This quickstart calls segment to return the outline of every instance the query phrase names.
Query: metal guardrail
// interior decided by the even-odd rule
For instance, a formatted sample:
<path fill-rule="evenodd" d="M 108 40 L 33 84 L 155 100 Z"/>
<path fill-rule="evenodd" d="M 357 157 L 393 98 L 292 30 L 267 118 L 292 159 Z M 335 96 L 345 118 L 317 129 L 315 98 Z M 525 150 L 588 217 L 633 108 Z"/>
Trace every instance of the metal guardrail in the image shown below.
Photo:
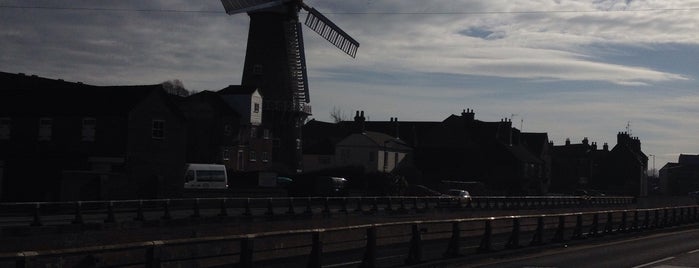
<path fill-rule="evenodd" d="M 0 254 L 0 267 L 40 267 L 59 262 L 64 266 L 78 266 L 91 267 L 102 266 L 117 267 L 132 266 L 145 267 L 234 265 L 238 267 L 262 267 L 283 264 L 290 267 L 306 266 L 311 267 L 371 267 L 420 264 L 430 261 L 440 261 L 487 252 L 550 244 L 623 233 L 637 232 L 677 226 L 699 222 L 698 206 L 683 206 L 648 209 L 610 210 L 587 212 L 458 219 L 398 222 L 377 224 L 369 224 L 334 228 L 297 230 L 237 235 L 167 240 L 78 248 Z"/>
<path fill-rule="evenodd" d="M 434 197 L 385 196 L 381 197 L 314 197 L 264 198 L 201 198 L 179 199 L 56 202 L 0 203 L 0 226 L 35 226 L 65 224 L 83 224 L 87 222 L 96 222 L 113 223 L 126 221 L 169 220 L 177 218 L 234 217 L 254 218 L 259 217 L 297 216 L 302 215 L 311 216 L 315 214 L 329 215 L 334 214 L 395 214 L 436 210 L 505 210 L 510 209 L 525 210 L 529 209 L 534 210 L 560 208 L 573 208 L 586 207 L 593 208 L 630 205 L 635 203 L 635 197 L 594 197 L 572 196 L 529 196 L 517 197 L 495 196 L 476 196 L 469 201 L 464 199 L 448 197 Z"/>

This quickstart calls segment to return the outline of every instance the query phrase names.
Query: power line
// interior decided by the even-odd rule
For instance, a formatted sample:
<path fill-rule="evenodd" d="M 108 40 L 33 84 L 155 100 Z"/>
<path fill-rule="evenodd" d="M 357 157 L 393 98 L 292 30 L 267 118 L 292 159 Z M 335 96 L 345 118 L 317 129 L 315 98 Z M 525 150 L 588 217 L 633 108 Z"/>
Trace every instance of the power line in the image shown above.
<path fill-rule="evenodd" d="M 659 8 L 639 9 L 617 10 L 543 10 L 521 11 L 469 11 L 429 12 L 420 11 L 416 12 L 380 11 L 344 12 L 322 12 L 326 14 L 351 15 L 486 15 L 509 14 L 542 14 L 565 13 L 624 13 L 649 12 L 693 11 L 699 10 L 699 7 L 691 7 L 687 8 Z M 118 8 L 81 7 L 35 6 L 0 5 L 0 8 L 9 9 L 28 9 L 51 10 L 80 11 L 127 12 L 162 13 L 196 13 L 219 14 L 225 14 L 219 10 L 190 10 L 168 9 L 140 9 Z"/>

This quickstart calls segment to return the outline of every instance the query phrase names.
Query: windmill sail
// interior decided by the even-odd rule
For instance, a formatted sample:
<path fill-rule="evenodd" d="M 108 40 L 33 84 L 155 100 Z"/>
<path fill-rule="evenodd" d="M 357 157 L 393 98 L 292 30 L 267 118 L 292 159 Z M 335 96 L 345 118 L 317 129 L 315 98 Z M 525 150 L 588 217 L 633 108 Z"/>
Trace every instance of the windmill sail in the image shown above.
<path fill-rule="evenodd" d="M 293 89 L 294 105 L 295 105 L 302 109 L 304 105 L 303 103 L 310 103 L 305 57 L 301 23 L 289 23 L 286 25 L 287 45 L 287 51 L 292 91 Z"/>
<path fill-rule="evenodd" d="M 309 12 L 305 22 L 305 24 L 338 48 L 354 58 L 356 55 L 359 45 L 359 43 L 341 29 L 331 21 L 315 9 L 313 7 L 306 10 Z"/>
<path fill-rule="evenodd" d="M 288 2 L 290 0 L 221 0 L 227 14 L 231 15 L 239 13 L 247 12 L 256 10 L 275 6 L 283 4 L 284 2 Z"/>

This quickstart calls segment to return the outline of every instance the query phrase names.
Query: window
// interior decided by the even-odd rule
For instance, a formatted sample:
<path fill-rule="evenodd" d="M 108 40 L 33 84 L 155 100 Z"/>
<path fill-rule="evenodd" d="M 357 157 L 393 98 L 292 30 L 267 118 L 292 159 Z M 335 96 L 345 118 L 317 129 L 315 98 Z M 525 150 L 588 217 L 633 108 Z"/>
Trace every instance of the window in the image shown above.
<path fill-rule="evenodd" d="M 230 159 L 230 153 L 228 149 L 224 149 L 222 153 L 222 158 L 225 162 L 226 161 Z"/>
<path fill-rule="evenodd" d="M 11 128 L 10 130 L 11 123 L 10 118 L 0 118 L 0 140 L 7 140 L 10 138 Z"/>
<path fill-rule="evenodd" d="M 249 153 L 249 161 L 254 162 L 256 161 L 256 152 L 252 150 Z"/>
<path fill-rule="evenodd" d="M 268 156 L 268 152 L 263 152 L 262 155 L 262 161 L 266 163 L 266 161 L 267 163 L 269 159 Z"/>
<path fill-rule="evenodd" d="M 263 66 L 260 64 L 255 64 L 253 67 L 253 74 L 257 75 L 261 75 L 263 71 Z"/>
<path fill-rule="evenodd" d="M 95 139 L 96 119 L 94 118 L 87 117 L 82 119 L 82 141 L 93 142 Z"/>
<path fill-rule="evenodd" d="M 227 124 L 225 125 L 224 126 L 224 136 L 231 136 L 232 134 L 232 126 Z"/>
<path fill-rule="evenodd" d="M 164 137 L 164 132 L 165 128 L 164 127 L 165 121 L 163 120 L 152 120 L 152 138 L 155 139 L 163 139 Z"/>
<path fill-rule="evenodd" d="M 237 169 L 243 171 L 241 170 L 245 170 L 244 153 L 244 151 L 242 150 L 238 150 L 237 155 Z"/>
<path fill-rule="evenodd" d="M 254 103 L 254 108 L 253 112 L 255 113 L 259 113 L 260 111 L 260 104 L 258 103 Z"/>
<path fill-rule="evenodd" d="M 50 118 L 40 118 L 39 121 L 39 127 L 38 140 L 43 141 L 47 141 L 51 140 L 52 134 L 52 119 Z"/>
<path fill-rule="evenodd" d="M 270 133 L 269 129 L 264 129 L 263 134 L 264 132 L 264 139 L 270 139 Z"/>
<path fill-rule="evenodd" d="M 250 137 L 252 138 L 256 138 L 256 134 L 257 130 L 256 127 L 252 126 L 250 129 Z"/>

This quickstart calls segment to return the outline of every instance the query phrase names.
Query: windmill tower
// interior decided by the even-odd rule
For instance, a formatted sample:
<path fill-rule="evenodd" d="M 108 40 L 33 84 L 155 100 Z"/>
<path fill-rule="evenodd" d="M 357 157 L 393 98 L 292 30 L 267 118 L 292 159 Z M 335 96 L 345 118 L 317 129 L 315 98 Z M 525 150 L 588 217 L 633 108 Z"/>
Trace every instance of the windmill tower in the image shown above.
<path fill-rule="evenodd" d="M 273 161 L 283 163 L 293 170 L 300 171 L 302 158 L 301 139 L 301 127 L 304 120 L 311 112 L 309 104 L 310 103 L 301 23 L 299 19 L 299 11 L 304 8 L 308 13 L 304 23 L 309 27 L 345 53 L 355 58 L 359 43 L 315 9 L 304 4 L 302 0 L 220 0 L 229 15 L 247 12 L 250 18 L 250 23 L 247 47 L 241 86 L 259 88 L 264 99 L 262 115 L 263 124 L 270 128 L 275 137 Z"/>

